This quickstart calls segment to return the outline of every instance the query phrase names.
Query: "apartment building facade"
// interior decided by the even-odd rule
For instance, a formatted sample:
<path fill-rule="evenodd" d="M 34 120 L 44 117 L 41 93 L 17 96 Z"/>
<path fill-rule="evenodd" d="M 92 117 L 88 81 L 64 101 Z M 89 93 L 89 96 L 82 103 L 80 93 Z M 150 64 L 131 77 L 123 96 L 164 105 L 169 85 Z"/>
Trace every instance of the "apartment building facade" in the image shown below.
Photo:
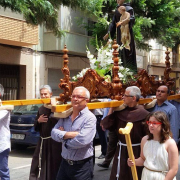
<path fill-rule="evenodd" d="M 158 44 L 156 40 L 150 40 L 149 43 L 152 47 L 152 49 L 149 53 L 148 51 L 148 57 L 147 70 L 149 74 L 154 75 L 155 75 L 157 80 L 162 80 L 164 76 L 165 65 L 167 48 L 163 46 L 160 44 Z M 178 46 L 176 50 L 172 52 L 172 49 L 168 48 L 168 51 L 171 53 L 169 54 L 170 60 L 171 70 L 170 77 L 175 79 L 175 86 L 173 90 L 175 90 L 175 88 L 180 86 L 180 50 L 180 46 Z"/>
<path fill-rule="evenodd" d="M 26 23 L 21 15 L 14 13 L 7 9 L 5 12 L 1 7 L 0 12 L 0 83 L 4 85 L 5 90 L 4 99 L 22 99 L 31 98 L 33 94 L 33 76 L 32 78 L 33 70 L 33 56 L 31 47 L 36 44 L 38 44 L 38 26 L 31 26 Z"/>

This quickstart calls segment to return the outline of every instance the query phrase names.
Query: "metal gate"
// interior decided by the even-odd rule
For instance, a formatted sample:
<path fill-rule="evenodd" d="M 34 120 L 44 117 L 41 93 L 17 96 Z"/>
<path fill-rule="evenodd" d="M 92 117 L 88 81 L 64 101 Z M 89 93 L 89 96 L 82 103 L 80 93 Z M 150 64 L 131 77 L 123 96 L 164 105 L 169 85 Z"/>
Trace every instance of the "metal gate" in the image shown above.
<path fill-rule="evenodd" d="M 19 95 L 19 84 L 20 70 L 20 66 L 16 65 L 10 65 L 0 64 L 0 84 L 2 84 L 4 88 L 4 95 L 2 99 L 3 100 L 14 100 L 18 99 Z"/>

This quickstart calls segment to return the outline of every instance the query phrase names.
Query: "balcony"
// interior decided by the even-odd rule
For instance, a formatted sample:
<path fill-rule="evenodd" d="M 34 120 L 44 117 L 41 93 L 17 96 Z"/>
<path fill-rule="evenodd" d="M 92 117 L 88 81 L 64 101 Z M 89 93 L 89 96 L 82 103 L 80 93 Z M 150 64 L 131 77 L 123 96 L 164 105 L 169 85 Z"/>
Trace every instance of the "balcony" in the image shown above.
<path fill-rule="evenodd" d="M 69 51 L 68 55 L 69 54 L 79 55 L 86 56 L 86 45 L 92 53 L 96 50 L 91 46 L 89 41 L 91 37 L 86 35 L 78 34 L 79 33 L 66 32 L 66 35 L 59 38 L 55 37 L 53 33 L 51 32 L 46 32 L 44 33 L 43 42 L 43 51 L 58 52 L 62 52 L 63 48 L 64 50 L 64 45 L 67 45 L 67 48 Z"/>

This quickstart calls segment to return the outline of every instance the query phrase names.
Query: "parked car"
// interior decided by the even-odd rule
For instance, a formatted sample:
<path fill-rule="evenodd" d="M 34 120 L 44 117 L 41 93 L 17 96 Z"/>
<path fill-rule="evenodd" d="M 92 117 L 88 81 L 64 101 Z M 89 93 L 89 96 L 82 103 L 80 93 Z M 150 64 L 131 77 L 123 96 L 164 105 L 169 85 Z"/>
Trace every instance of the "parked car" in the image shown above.
<path fill-rule="evenodd" d="M 31 105 L 15 106 L 15 107 L 11 114 L 10 128 L 11 134 L 11 142 L 12 146 L 16 146 L 18 148 L 25 148 L 29 146 L 36 145 L 39 139 L 39 132 L 36 132 L 34 129 L 34 124 L 37 113 L 40 106 L 42 106 L 42 104 L 37 104 L 35 105 Z"/>

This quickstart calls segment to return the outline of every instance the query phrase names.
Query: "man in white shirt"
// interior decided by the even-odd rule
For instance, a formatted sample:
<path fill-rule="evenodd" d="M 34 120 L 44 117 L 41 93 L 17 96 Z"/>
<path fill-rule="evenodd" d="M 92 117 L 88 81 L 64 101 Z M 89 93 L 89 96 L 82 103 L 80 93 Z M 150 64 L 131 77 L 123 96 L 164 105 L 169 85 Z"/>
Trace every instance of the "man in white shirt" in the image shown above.
<path fill-rule="evenodd" d="M 9 170 L 8 165 L 8 158 L 10 150 L 10 131 L 9 127 L 10 121 L 10 112 L 6 110 L 0 110 L 0 180 L 10 180 Z M 3 95 L 4 91 L 4 89 L 3 87 L 0 83 L 0 100 Z M 0 107 L 1 105 L 1 100 L 0 102 Z"/>

